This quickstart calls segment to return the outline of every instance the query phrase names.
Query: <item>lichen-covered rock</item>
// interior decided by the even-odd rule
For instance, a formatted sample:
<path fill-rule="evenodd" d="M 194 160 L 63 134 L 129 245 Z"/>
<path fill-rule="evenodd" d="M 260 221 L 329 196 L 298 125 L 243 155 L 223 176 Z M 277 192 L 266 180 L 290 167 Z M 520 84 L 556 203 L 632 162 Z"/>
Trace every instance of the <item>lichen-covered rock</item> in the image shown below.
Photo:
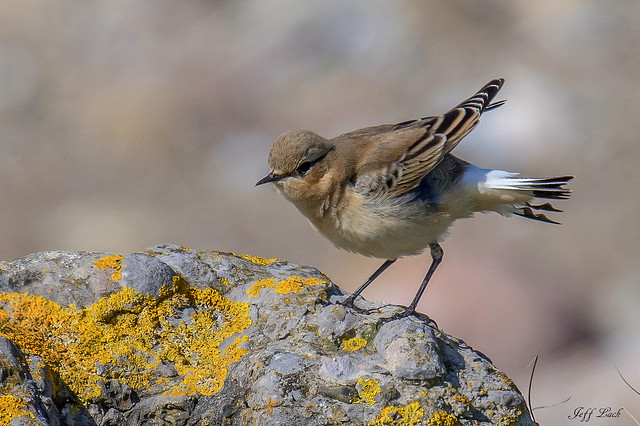
<path fill-rule="evenodd" d="M 141 253 L 122 255 L 79 252 L 43 252 L 9 262 L 0 262 L 0 424 L 94 424 L 98 425 L 147 424 L 217 425 L 222 424 L 295 425 L 364 424 L 378 425 L 533 424 L 517 386 L 480 353 L 439 330 L 425 318 L 412 317 L 384 322 L 399 308 L 358 301 L 367 314 L 335 304 L 343 294 L 319 271 L 278 260 L 230 253 L 197 251 L 175 246 L 158 246 Z"/>

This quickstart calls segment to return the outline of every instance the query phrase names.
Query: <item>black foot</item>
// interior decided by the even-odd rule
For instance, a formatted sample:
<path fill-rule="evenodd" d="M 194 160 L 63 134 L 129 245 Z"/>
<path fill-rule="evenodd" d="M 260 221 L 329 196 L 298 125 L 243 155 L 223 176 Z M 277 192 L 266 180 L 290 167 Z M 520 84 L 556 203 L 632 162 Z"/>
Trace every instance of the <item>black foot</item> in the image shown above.
<path fill-rule="evenodd" d="M 414 316 L 419 320 L 427 322 L 429 326 L 435 329 L 439 329 L 437 324 L 435 321 L 425 314 L 420 313 L 409 307 L 405 307 L 399 306 L 404 310 L 393 315 L 388 317 L 382 318 L 378 321 L 378 327 L 383 325 L 389 322 L 395 321 L 407 317 Z"/>
<path fill-rule="evenodd" d="M 338 304 L 348 308 L 362 314 L 369 314 L 370 312 L 369 310 L 363 309 L 356 306 L 355 305 L 355 298 L 351 295 L 345 299 L 341 301 L 337 301 L 336 304 Z"/>
<path fill-rule="evenodd" d="M 403 311 L 397 313 L 389 317 L 386 317 L 379 320 L 380 325 L 385 324 L 385 323 L 394 321 L 414 315 L 414 310 L 409 308 L 403 307 Z"/>

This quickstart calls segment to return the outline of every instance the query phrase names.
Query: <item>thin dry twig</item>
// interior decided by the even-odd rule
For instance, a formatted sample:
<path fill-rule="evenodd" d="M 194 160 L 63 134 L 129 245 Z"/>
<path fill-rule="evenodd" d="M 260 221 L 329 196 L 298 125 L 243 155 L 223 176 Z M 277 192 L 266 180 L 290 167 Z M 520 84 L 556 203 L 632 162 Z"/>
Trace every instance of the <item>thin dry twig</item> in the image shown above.
<path fill-rule="evenodd" d="M 534 407 L 533 410 L 545 408 L 550 408 L 563 404 L 567 402 L 571 399 L 571 395 L 564 400 L 554 404 L 541 406 Z"/>
<path fill-rule="evenodd" d="M 531 398 L 532 383 L 537 363 L 539 357 L 537 354 L 532 361 L 528 365 L 528 366 L 533 364 L 528 387 L 527 404 L 533 421 L 537 422 L 534 415 L 534 410 L 545 408 L 549 408 L 557 406 L 563 404 L 567 402 L 571 399 L 571 396 L 560 402 L 554 404 L 532 407 Z"/>
<path fill-rule="evenodd" d="M 640 396 L 640 392 L 637 390 L 626 380 L 617 367 L 615 367 L 619 375 L 625 384 L 634 392 Z M 640 426 L 640 422 L 624 407 L 621 408 L 632 418 L 632 419 L 636 424 Z"/>
<path fill-rule="evenodd" d="M 616 370 L 625 384 L 632 390 L 637 394 L 640 395 L 640 392 L 637 390 L 632 386 L 629 383 L 623 376 L 617 367 L 616 368 L 615 366 Z"/>
<path fill-rule="evenodd" d="M 529 364 L 530 366 L 532 362 L 533 363 L 528 386 L 527 401 L 528 407 L 531 414 L 532 420 L 537 423 L 533 410 L 533 409 L 531 401 L 531 396 L 532 384 L 535 371 L 537 363 L 539 357 L 537 354 Z"/>
<path fill-rule="evenodd" d="M 636 424 L 640 426 L 640 422 L 624 407 L 621 408 L 632 418 L 632 419 Z"/>

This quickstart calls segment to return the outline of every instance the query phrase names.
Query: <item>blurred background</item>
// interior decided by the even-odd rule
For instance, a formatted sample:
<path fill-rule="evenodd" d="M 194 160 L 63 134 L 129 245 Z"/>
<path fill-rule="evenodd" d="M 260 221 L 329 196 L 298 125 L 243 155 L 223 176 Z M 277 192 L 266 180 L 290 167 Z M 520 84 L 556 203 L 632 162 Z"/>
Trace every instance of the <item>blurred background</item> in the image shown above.
<path fill-rule="evenodd" d="M 289 129 L 310 129 L 329 138 L 357 128 L 445 112 L 494 77 L 507 78 L 498 99 L 509 99 L 505 106 L 484 116 L 480 126 L 457 147 L 456 154 L 482 167 L 499 168 L 533 176 L 575 175 L 573 199 L 556 204 L 566 212 L 552 216 L 564 223 L 561 227 L 489 214 L 456 223 L 444 244 L 445 258 L 418 308 L 436 320 L 441 328 L 488 355 L 526 394 L 532 358 L 539 356 L 531 397 L 534 406 L 562 404 L 534 411 L 541 424 L 567 424 L 576 407 L 625 408 L 640 419 L 640 398 L 623 383 L 615 368 L 640 389 L 640 225 L 640 169 L 640 3 L 588 1 L 349 1 L 126 1 L 99 2 L 14 0 L 0 3 L 0 258 L 6 260 L 43 250 L 88 250 L 127 253 L 164 243 L 274 257 L 319 268 L 344 289 L 352 292 L 382 262 L 337 250 L 313 231 L 304 218 L 271 188 L 253 186 L 267 171 L 267 155 L 276 136 Z M 398 261 L 365 292 L 365 298 L 407 305 L 431 261 L 427 254 Z M 619 419 L 591 419 L 590 424 L 635 424 L 624 411 Z"/>

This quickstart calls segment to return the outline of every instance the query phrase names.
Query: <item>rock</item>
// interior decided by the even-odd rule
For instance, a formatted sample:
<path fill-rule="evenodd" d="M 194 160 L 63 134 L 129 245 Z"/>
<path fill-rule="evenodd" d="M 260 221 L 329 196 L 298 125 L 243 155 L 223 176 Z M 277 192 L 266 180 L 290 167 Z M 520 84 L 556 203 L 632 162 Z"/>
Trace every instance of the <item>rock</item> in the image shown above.
<path fill-rule="evenodd" d="M 221 424 L 299 425 L 364 424 L 448 425 L 534 424 L 518 388 L 483 355 L 436 328 L 423 316 L 384 321 L 399 309 L 358 300 L 359 307 L 372 310 L 367 314 L 335 304 L 343 294 L 328 278 L 313 268 L 303 267 L 280 260 L 220 252 L 199 252 L 176 246 L 157 246 L 140 253 L 121 255 L 80 252 L 43 252 L 0 264 L 0 424 L 90 424 L 101 425 L 140 424 L 216 425 Z"/>
<path fill-rule="evenodd" d="M 25 356 L 15 343 L 6 337 L 0 335 L 0 424 L 29 425 L 59 425 L 60 414 L 52 399 L 53 391 L 52 375 L 38 355 Z"/>

